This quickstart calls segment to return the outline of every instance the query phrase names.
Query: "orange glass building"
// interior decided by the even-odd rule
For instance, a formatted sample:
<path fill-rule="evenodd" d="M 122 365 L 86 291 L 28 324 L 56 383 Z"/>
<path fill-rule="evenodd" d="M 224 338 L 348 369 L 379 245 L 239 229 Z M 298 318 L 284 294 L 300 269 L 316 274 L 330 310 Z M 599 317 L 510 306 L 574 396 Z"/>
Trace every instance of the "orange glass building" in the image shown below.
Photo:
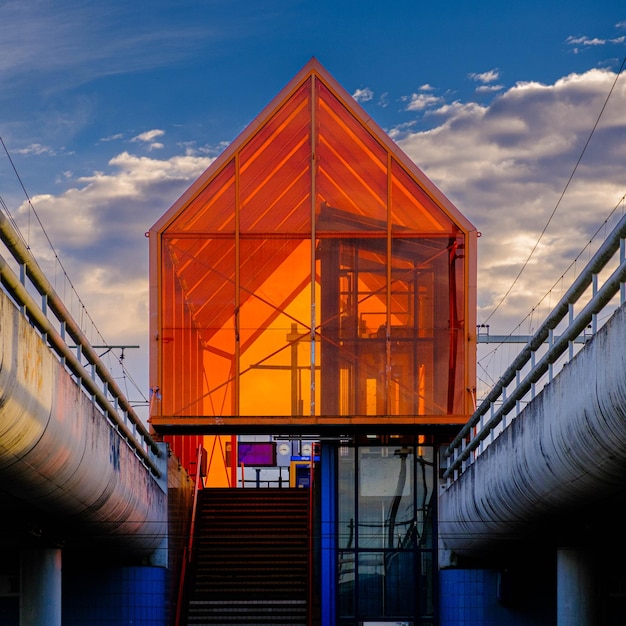
<path fill-rule="evenodd" d="M 321 439 L 315 476 L 315 521 L 309 561 L 316 564 L 309 583 L 321 626 L 397 623 L 436 624 L 437 537 L 435 508 L 439 446 L 453 436 L 474 410 L 476 347 L 476 229 L 313 58 L 150 230 L 151 426 L 171 443 L 174 452 L 188 467 L 200 440 L 208 448 L 211 486 L 237 486 L 237 435 L 264 435 Z"/>
<path fill-rule="evenodd" d="M 151 388 L 156 390 L 150 418 L 154 428 L 175 427 L 187 433 L 290 432 L 335 432 L 370 426 L 392 431 L 422 424 L 464 423 L 473 410 L 475 367 L 475 266 L 476 230 L 314 59 L 285 88 L 150 230 L 151 270 Z"/>

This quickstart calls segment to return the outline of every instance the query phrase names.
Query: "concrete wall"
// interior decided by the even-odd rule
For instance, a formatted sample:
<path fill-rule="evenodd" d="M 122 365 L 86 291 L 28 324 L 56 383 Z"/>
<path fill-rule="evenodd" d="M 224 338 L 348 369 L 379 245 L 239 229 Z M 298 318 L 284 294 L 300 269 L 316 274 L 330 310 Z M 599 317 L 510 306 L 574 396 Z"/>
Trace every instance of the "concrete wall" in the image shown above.
<path fill-rule="evenodd" d="M 48 535 L 66 545 L 83 540 L 90 542 L 95 538 L 107 541 L 126 551 L 148 554 L 161 546 L 167 530 L 167 499 L 165 487 L 157 483 L 111 424 L 96 408 L 5 294 L 0 291 L 0 510 L 4 511 L 0 526 L 12 547 L 23 537 Z"/>
<path fill-rule="evenodd" d="M 610 520 L 614 504 L 621 501 L 626 481 L 626 310 L 623 306 L 584 348 L 526 408 L 460 478 L 439 495 L 439 528 L 444 547 L 460 555 L 481 557 L 531 536 L 546 522 L 560 519 L 573 524 L 592 511 L 600 518 L 604 510 Z"/>

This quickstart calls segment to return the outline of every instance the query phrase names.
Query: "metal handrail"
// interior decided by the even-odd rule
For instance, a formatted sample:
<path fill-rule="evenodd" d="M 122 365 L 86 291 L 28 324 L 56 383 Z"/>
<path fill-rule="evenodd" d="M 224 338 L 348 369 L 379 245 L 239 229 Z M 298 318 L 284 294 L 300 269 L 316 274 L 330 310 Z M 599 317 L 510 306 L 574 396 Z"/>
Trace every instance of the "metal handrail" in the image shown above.
<path fill-rule="evenodd" d="M 190 524 L 189 537 L 188 544 L 184 546 L 179 583 L 177 603 L 176 607 L 175 626 L 180 626 L 182 617 L 182 607 L 185 597 L 187 570 L 188 565 L 191 564 L 193 557 L 193 547 L 197 512 L 198 496 L 199 492 L 204 486 L 202 479 L 202 468 L 203 456 L 206 452 L 201 444 L 199 444 L 197 454 L 196 473 Z"/>
<path fill-rule="evenodd" d="M 20 268 L 20 277 L 16 274 L 4 257 L 0 256 L 0 281 L 6 290 L 64 365 L 77 379 L 84 391 L 88 393 L 154 476 L 160 477 L 162 473 L 155 459 L 161 455 L 159 448 L 108 370 L 83 333 L 46 277 L 32 254 L 4 214 L 0 213 L 0 237 Z M 26 288 L 26 277 L 42 298 L 42 306 L 38 304 Z M 62 330 L 58 331 L 48 318 L 48 311 L 52 311 Z M 89 364 L 92 372 L 87 371 L 80 358 L 81 353 Z M 75 352 L 67 343 L 65 335 L 69 336 L 76 346 Z M 96 376 L 102 386 L 96 383 Z M 120 416 L 121 409 L 125 417 Z"/>
<path fill-rule="evenodd" d="M 553 364 L 558 360 L 571 344 L 597 316 L 619 291 L 621 304 L 625 302 L 626 262 L 625 258 L 626 214 L 615 227 L 537 331 L 503 374 L 445 451 L 447 466 L 442 477 L 452 480 L 482 442 L 486 440 Z M 620 249 L 620 264 L 598 290 L 596 282 L 598 275 L 603 269 Z M 579 314 L 573 318 L 573 306 L 593 283 L 594 294 Z M 510 395 L 505 394 L 509 384 L 519 377 L 519 373 L 530 360 L 533 366 L 523 380 L 518 382 Z M 555 341 L 551 334 L 569 313 L 570 317 L 568 326 Z M 534 355 L 549 337 L 551 341 L 548 349 L 538 363 L 534 363 Z M 481 423 L 488 411 L 492 411 L 492 415 L 485 423 Z M 497 411 L 493 411 L 495 404 L 502 397 L 502 403 Z"/>

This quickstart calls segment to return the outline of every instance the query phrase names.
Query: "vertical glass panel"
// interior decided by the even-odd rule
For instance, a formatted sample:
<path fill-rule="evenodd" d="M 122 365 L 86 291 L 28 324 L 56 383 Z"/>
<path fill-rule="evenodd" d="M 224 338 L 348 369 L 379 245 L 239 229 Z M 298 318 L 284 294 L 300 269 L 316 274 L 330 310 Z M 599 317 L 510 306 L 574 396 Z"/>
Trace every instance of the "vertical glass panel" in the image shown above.
<path fill-rule="evenodd" d="M 240 151 L 240 228 L 242 233 L 310 232 L 311 224 L 311 124 L 310 79 L 282 105 Z"/>
<path fill-rule="evenodd" d="M 403 623 L 407 620 L 431 619 L 434 612 L 435 594 L 434 584 L 436 569 L 433 559 L 433 548 L 435 541 L 435 525 L 433 515 L 435 465 L 434 447 L 424 444 L 424 437 L 384 436 L 395 445 L 361 445 L 354 450 L 350 448 L 340 449 L 338 460 L 338 609 L 342 625 L 353 619 L 374 623 L 395 619 Z M 354 507 L 351 483 L 357 490 L 356 528 L 353 535 L 351 523 Z"/>
<path fill-rule="evenodd" d="M 417 593 L 421 616 L 424 617 L 432 617 L 435 612 L 435 585 L 434 581 L 437 573 L 433 552 L 424 550 L 418 554 L 419 562 Z"/>
<path fill-rule="evenodd" d="M 197 195 L 194 200 L 194 210 L 182 212 L 168 228 L 169 234 L 176 234 L 181 232 L 212 233 L 234 233 L 235 229 L 235 164 L 233 159 L 224 166 Z"/>
<path fill-rule="evenodd" d="M 355 466 L 355 450 L 351 447 L 343 446 L 338 448 L 338 524 L 337 533 L 338 545 L 340 549 L 354 549 L 356 546 L 356 519 L 355 496 L 356 483 Z"/>
<path fill-rule="evenodd" d="M 316 183 L 319 203 L 325 202 L 351 214 L 386 221 L 387 215 L 387 152 L 354 116 L 332 93 L 324 84 L 318 81 L 317 86 L 319 97 L 316 114 L 317 132 L 316 160 L 317 168 Z"/>
<path fill-rule="evenodd" d="M 387 414 L 386 352 L 386 238 L 380 238 L 343 240 L 326 239 L 321 242 L 318 251 L 321 261 L 322 299 L 321 305 L 322 315 L 321 329 L 322 343 L 322 414 L 358 415 Z"/>
<path fill-rule="evenodd" d="M 435 202 L 409 174 L 403 166 L 393 159 L 391 170 L 391 223 L 399 227 L 406 227 L 425 235 L 442 231 L 451 233 L 456 227 L 451 220 L 439 207 Z"/>
<path fill-rule="evenodd" d="M 405 547 L 413 542 L 414 510 L 414 482 L 413 470 L 414 452 L 411 447 L 376 446 L 359 448 L 359 477 L 358 517 L 359 549 L 391 549 L 399 547 Z"/>
<path fill-rule="evenodd" d="M 240 358 L 240 414 L 245 415 L 277 415 L 308 414 L 304 407 L 309 401 L 311 363 L 309 348 L 311 299 L 311 277 L 310 242 L 291 239 L 247 239 L 241 241 L 241 300 L 239 318 Z"/>
<path fill-rule="evenodd" d="M 417 602 L 416 594 L 410 591 L 415 589 L 415 553 L 407 551 L 360 551 L 358 557 L 358 580 L 356 593 L 358 600 L 358 615 L 374 618 L 409 616 L 414 616 Z"/>
<path fill-rule="evenodd" d="M 163 253 L 163 266 L 164 288 L 162 292 L 163 322 L 160 340 L 161 344 L 163 369 L 162 384 L 163 413 L 174 415 L 213 415 L 230 414 L 233 408 L 234 318 L 235 303 L 234 276 L 234 244 L 232 240 L 212 240 L 204 238 L 166 238 Z M 208 264 L 204 253 L 209 247 L 215 254 L 214 265 Z"/>
<path fill-rule="evenodd" d="M 355 613 L 355 592 L 356 570 L 356 551 L 352 550 L 338 550 L 338 581 L 337 608 L 339 616 L 344 617 L 352 617 Z"/>
<path fill-rule="evenodd" d="M 337 500 L 337 531 L 338 561 L 337 567 L 338 579 L 338 593 L 337 598 L 339 615 L 344 616 L 354 615 L 354 584 L 356 576 L 356 552 L 357 538 L 355 497 L 356 487 L 355 458 L 355 448 L 341 445 L 338 449 L 337 472 L 338 479 Z"/>
<path fill-rule="evenodd" d="M 434 528 L 433 505 L 435 501 L 434 482 L 435 470 L 434 447 L 418 445 L 417 449 L 415 469 L 416 473 L 416 503 L 414 533 L 415 542 L 420 548 L 433 549 L 435 539 L 433 535 Z"/>

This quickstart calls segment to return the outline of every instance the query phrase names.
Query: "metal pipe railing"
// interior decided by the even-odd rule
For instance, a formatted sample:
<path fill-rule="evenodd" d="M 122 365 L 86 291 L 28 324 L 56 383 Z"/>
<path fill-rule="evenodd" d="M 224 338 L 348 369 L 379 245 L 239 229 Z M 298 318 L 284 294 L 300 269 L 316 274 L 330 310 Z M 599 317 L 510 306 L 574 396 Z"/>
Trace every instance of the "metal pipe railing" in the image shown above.
<path fill-rule="evenodd" d="M 598 314 L 619 291 L 623 305 L 624 299 L 623 285 L 626 281 L 626 263 L 623 252 L 626 235 L 626 215 L 619 222 L 527 344 L 513 361 L 445 451 L 448 462 L 443 478 L 452 479 L 474 451 L 503 421 L 506 416 L 519 405 L 520 400 L 525 396 L 591 322 L 595 322 Z M 546 353 L 538 362 L 534 362 L 536 353 L 549 337 L 553 340 L 553 330 L 569 315 L 568 326 L 557 339 L 551 341 Z M 621 255 L 620 264 L 598 290 L 597 277 L 619 250 Z M 573 316 L 573 306 L 587 290 L 593 284 L 593 296 L 577 316 Z M 500 398 L 503 402 L 485 423 L 480 423 Z M 523 380 L 519 380 L 519 372 L 531 361 L 531 369 Z M 517 378 L 517 384 L 511 393 L 507 393 L 508 386 Z"/>
<path fill-rule="evenodd" d="M 204 486 L 202 478 L 202 472 L 203 458 L 206 453 L 201 443 L 199 444 L 197 453 L 196 472 L 192 505 L 191 518 L 189 528 L 189 536 L 187 544 L 184 546 L 178 592 L 175 621 L 175 626 L 180 626 L 182 623 L 182 614 L 185 597 L 187 581 L 187 569 L 191 565 L 193 558 L 193 550 L 199 492 Z"/>
<path fill-rule="evenodd" d="M 32 254 L 4 214 L 0 213 L 0 238 L 19 266 L 20 276 L 16 274 L 4 257 L 0 256 L 0 281 L 6 290 L 64 365 L 77 379 L 84 391 L 88 393 L 154 476 L 161 477 L 161 471 L 154 458 L 160 456 L 159 448 L 108 370 L 45 276 Z M 42 298 L 42 305 L 38 304 L 26 287 L 27 278 Z M 60 333 L 47 316 L 51 310 L 61 328 Z M 79 358 L 82 353 L 91 369 L 89 373 Z M 76 349 L 70 348 L 66 335 L 74 342 Z M 126 417 L 120 416 L 120 410 Z"/>

